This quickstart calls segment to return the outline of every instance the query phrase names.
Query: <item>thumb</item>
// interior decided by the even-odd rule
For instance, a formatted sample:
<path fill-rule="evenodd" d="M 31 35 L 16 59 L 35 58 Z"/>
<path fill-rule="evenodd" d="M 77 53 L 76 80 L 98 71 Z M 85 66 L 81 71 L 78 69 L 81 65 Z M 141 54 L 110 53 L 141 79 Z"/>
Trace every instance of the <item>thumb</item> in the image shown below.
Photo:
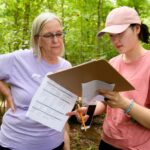
<path fill-rule="evenodd" d="M 12 109 L 13 112 L 17 111 L 16 110 L 12 97 L 13 96 L 9 96 L 6 98 L 8 107 Z"/>
<path fill-rule="evenodd" d="M 75 111 L 71 111 L 73 112 L 67 112 L 66 115 L 71 117 L 72 116 L 76 115 L 77 112 Z"/>

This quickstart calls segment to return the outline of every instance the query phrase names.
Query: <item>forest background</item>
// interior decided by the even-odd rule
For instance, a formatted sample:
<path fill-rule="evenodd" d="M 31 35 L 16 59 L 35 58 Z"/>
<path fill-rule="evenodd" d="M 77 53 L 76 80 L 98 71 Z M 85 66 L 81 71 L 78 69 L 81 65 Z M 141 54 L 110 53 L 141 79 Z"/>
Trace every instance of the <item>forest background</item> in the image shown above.
<path fill-rule="evenodd" d="M 117 54 L 111 44 L 107 35 L 100 39 L 97 39 L 96 36 L 97 32 L 103 28 L 105 24 L 105 19 L 107 15 L 110 10 L 116 7 L 125 5 L 127 6 L 134 7 L 138 12 L 141 18 L 143 23 L 146 23 L 150 28 L 150 10 L 149 12 L 150 4 L 150 0 L 88 0 L 29 0 L 0 0 L 0 53 L 6 53 L 11 52 L 18 49 L 22 49 L 29 48 L 30 42 L 30 33 L 33 19 L 42 12 L 49 11 L 56 13 L 61 19 L 63 24 L 65 35 L 64 39 L 65 45 L 65 58 L 70 61 L 74 65 L 76 65 L 89 60 L 97 58 L 102 58 L 109 59 Z M 150 49 L 150 44 L 143 46 Z"/>
<path fill-rule="evenodd" d="M 50 11 L 55 13 L 59 16 L 62 21 L 63 27 L 65 34 L 64 40 L 65 46 L 65 53 L 64 57 L 72 63 L 72 65 L 76 65 L 93 59 L 103 58 L 108 60 L 117 54 L 115 50 L 110 43 L 109 38 L 107 34 L 101 39 L 96 39 L 97 32 L 103 28 L 105 24 L 105 19 L 108 13 L 114 8 L 120 6 L 127 6 L 134 7 L 137 11 L 141 18 L 143 23 L 147 24 L 150 29 L 150 0 L 0 0 L 0 54 L 4 53 L 8 53 L 19 49 L 23 49 L 30 48 L 30 35 L 32 22 L 34 18 L 42 12 Z M 91 150 L 97 149 L 99 143 L 102 123 L 102 118 L 95 121 L 95 125 L 92 129 L 85 133 L 80 131 L 80 125 L 72 125 L 70 130 L 71 142 L 71 150 Z M 144 44 L 144 48 L 150 49 L 150 44 Z"/>

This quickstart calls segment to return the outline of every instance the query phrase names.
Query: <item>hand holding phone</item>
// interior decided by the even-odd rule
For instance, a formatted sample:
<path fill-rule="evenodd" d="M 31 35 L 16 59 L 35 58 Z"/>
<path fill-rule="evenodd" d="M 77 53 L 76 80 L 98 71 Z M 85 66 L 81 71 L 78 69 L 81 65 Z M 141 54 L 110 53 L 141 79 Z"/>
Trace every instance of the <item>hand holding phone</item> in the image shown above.
<path fill-rule="evenodd" d="M 87 115 L 89 115 L 89 117 L 87 121 L 85 122 L 86 128 L 87 129 L 89 129 L 91 125 L 93 119 L 94 113 L 96 106 L 97 105 L 90 105 L 88 106 Z M 82 125 L 81 127 L 82 131 L 84 128 Z"/>

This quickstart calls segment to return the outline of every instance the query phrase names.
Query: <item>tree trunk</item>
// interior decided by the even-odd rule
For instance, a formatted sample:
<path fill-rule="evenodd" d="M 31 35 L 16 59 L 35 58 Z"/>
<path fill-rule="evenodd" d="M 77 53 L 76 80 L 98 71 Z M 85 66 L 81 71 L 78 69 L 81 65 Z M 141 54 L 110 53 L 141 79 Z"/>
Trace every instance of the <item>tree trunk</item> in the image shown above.
<path fill-rule="evenodd" d="M 101 22 L 101 12 L 102 8 L 101 10 L 102 6 L 102 0 L 98 0 L 98 4 L 97 11 L 98 15 L 97 26 L 97 32 L 101 31 L 100 30 Z M 101 52 L 100 48 L 101 50 L 100 46 L 100 43 L 98 39 L 97 42 L 97 51 L 100 52 Z"/>
<path fill-rule="evenodd" d="M 30 0 L 26 2 L 25 1 L 24 8 L 25 6 L 24 17 L 24 21 L 22 22 L 24 22 L 23 26 L 22 37 L 22 48 L 28 48 L 29 44 L 30 43 L 26 41 L 29 41 L 28 37 L 30 36 L 28 36 L 29 32 L 29 24 L 30 10 Z"/>

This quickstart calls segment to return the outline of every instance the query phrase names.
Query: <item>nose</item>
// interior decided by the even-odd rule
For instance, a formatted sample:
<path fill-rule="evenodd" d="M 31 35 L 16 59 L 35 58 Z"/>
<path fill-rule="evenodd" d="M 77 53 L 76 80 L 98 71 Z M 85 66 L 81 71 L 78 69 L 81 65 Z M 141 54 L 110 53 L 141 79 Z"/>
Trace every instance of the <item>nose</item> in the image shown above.
<path fill-rule="evenodd" d="M 53 42 L 57 43 L 58 41 L 58 39 L 56 35 L 54 35 L 53 40 Z"/>

